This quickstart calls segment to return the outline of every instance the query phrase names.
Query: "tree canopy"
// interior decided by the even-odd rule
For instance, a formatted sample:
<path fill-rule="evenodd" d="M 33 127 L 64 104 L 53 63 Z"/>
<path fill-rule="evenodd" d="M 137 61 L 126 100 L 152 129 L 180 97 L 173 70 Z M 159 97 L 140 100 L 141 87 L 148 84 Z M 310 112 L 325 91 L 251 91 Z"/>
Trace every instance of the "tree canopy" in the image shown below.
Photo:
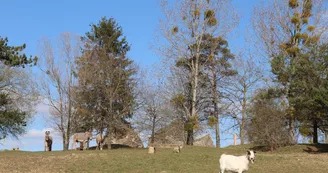
<path fill-rule="evenodd" d="M 132 116 L 134 101 L 134 87 L 136 82 L 133 78 L 133 75 L 137 72 L 133 64 L 133 61 L 127 57 L 127 53 L 130 49 L 130 46 L 123 35 L 122 29 L 113 18 L 102 18 L 98 24 L 91 24 L 91 31 L 86 33 L 86 36 L 82 37 L 82 41 L 84 42 L 83 54 L 78 60 L 78 76 L 79 84 L 76 89 L 79 111 L 84 115 L 83 119 L 87 120 L 84 128 L 95 129 L 102 133 L 105 129 L 108 136 L 113 129 L 123 127 L 126 122 L 124 119 Z"/>
<path fill-rule="evenodd" d="M 32 56 L 31 55 L 28 59 L 27 55 L 22 53 L 22 52 L 26 47 L 26 45 L 24 44 L 20 46 L 8 46 L 8 38 L 4 38 L 0 37 L 0 61 L 6 65 L 11 66 L 20 66 L 24 67 L 24 66 L 29 64 L 32 65 L 34 64 L 35 65 L 37 61 L 37 57 L 32 58 Z"/>
<path fill-rule="evenodd" d="M 16 103 L 17 98 L 20 93 L 24 93 L 24 91 L 17 91 L 16 92 L 17 88 L 13 88 L 13 84 L 15 79 L 11 79 L 17 75 L 21 75 L 16 71 L 9 68 L 11 67 L 15 67 L 17 68 L 35 64 L 37 60 L 37 57 L 31 58 L 27 58 L 26 54 L 22 54 L 22 52 L 26 46 L 24 43 L 22 46 L 8 46 L 8 38 L 0 38 L 0 98 L 0 132 L 1 134 L 0 139 L 6 138 L 8 136 L 17 137 L 25 132 L 25 128 L 27 123 L 27 120 L 30 116 L 29 112 L 23 108 L 23 107 Z M 23 87 L 19 88 L 24 90 Z M 15 91 L 14 93 L 11 91 Z"/>

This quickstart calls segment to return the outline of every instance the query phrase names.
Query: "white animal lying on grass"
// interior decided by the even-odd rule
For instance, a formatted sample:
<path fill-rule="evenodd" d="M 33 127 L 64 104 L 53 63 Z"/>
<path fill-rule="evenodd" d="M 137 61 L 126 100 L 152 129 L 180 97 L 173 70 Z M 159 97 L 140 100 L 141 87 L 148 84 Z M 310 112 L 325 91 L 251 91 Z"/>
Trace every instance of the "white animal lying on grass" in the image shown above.
<path fill-rule="evenodd" d="M 180 145 L 178 146 L 173 148 L 173 153 L 180 153 L 182 148 L 182 145 Z"/>
<path fill-rule="evenodd" d="M 255 159 L 255 154 L 256 152 L 252 150 L 248 150 L 246 155 L 241 156 L 237 156 L 222 154 L 220 158 L 220 173 L 224 173 L 224 171 L 230 171 L 239 173 L 243 173 L 243 172 L 248 170 L 249 166 L 249 162 L 254 163 Z"/>
<path fill-rule="evenodd" d="M 152 154 L 156 153 L 156 148 L 152 146 L 149 146 L 149 148 L 148 153 Z"/>

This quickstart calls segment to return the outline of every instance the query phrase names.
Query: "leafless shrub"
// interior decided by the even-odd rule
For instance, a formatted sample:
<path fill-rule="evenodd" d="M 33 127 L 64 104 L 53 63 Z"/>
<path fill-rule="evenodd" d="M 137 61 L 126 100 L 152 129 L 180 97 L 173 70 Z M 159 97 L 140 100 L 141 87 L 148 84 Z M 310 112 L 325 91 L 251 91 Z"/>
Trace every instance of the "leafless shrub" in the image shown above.
<path fill-rule="evenodd" d="M 250 142 L 257 144 L 263 145 L 272 151 L 279 147 L 284 146 L 289 144 L 289 139 L 288 130 L 286 125 L 285 110 L 282 105 L 281 102 L 277 101 L 279 99 L 261 99 L 255 101 L 251 108 L 250 112 L 252 117 L 247 129 L 248 139 L 249 137 Z"/>

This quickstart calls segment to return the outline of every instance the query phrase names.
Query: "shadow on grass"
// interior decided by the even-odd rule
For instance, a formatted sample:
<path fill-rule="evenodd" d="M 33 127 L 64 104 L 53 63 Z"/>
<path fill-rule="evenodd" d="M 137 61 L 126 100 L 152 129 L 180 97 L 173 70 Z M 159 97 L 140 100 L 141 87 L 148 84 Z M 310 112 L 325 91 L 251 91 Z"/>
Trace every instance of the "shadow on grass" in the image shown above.
<path fill-rule="evenodd" d="M 328 144 L 299 144 L 297 145 L 290 145 L 283 147 L 278 148 L 275 150 L 273 151 L 284 152 L 306 152 L 312 154 L 328 153 Z M 267 152 L 271 152 L 270 147 L 266 146 L 261 146 L 262 145 L 258 146 L 254 146 L 249 148 L 256 151 Z"/>
<path fill-rule="evenodd" d="M 115 149 L 128 148 L 133 148 L 129 146 L 128 145 L 118 144 L 117 144 L 111 144 L 111 149 Z M 89 147 L 89 150 L 96 150 L 96 146 L 91 146 L 93 147 Z M 103 149 L 108 149 L 108 145 L 107 144 L 103 146 Z"/>
<path fill-rule="evenodd" d="M 256 151 L 266 152 L 270 151 L 270 148 L 266 146 L 253 146 L 255 147 L 251 147 L 250 149 Z"/>
<path fill-rule="evenodd" d="M 302 151 L 304 151 L 312 154 L 327 153 L 328 151 L 328 144 L 307 144 L 306 147 L 307 148 Z"/>

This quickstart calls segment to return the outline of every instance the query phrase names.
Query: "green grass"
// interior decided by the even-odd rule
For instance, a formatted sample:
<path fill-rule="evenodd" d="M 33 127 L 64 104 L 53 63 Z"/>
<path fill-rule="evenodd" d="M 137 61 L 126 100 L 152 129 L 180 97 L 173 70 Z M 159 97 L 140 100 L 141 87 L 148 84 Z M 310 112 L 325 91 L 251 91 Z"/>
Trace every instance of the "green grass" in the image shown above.
<path fill-rule="evenodd" d="M 147 149 L 120 149 L 97 151 L 92 150 L 86 151 L 76 151 L 62 152 L 58 151 L 50 152 L 36 152 L 8 151 L 0 152 L 0 172 L 40 172 L 44 173 L 49 172 L 86 172 L 95 173 L 99 172 L 126 173 L 171 173 L 175 172 L 192 173 L 219 173 L 219 158 L 222 153 L 240 155 L 246 153 L 246 150 L 253 146 L 242 146 L 229 147 L 222 149 L 195 147 L 185 147 L 180 154 L 174 154 L 171 149 L 157 149 L 157 153 L 153 155 L 147 153 Z M 310 147 L 316 146 L 298 145 L 296 146 L 282 148 L 275 152 L 257 152 L 256 162 L 250 166 L 248 173 L 310 173 L 328 173 L 328 153 L 310 154 L 304 150 Z"/>

